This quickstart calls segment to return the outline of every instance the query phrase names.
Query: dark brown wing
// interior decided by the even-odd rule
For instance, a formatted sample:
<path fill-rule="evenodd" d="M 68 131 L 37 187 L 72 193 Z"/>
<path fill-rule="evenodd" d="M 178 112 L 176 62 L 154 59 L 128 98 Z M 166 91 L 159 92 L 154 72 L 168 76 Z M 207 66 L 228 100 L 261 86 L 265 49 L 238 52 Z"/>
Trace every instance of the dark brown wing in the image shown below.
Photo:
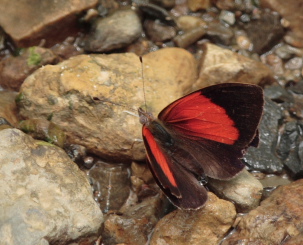
<path fill-rule="evenodd" d="M 199 176 L 203 176 L 203 170 L 195 159 L 193 159 L 191 155 L 175 144 L 165 146 L 165 142 L 157 142 L 157 140 L 150 130 L 145 126 L 143 126 L 143 136 L 148 158 L 149 166 L 154 177 L 159 186 L 174 205 L 182 209 L 197 209 L 203 206 L 207 200 L 207 191 L 197 179 Z M 191 170 L 190 166 L 194 167 Z"/>

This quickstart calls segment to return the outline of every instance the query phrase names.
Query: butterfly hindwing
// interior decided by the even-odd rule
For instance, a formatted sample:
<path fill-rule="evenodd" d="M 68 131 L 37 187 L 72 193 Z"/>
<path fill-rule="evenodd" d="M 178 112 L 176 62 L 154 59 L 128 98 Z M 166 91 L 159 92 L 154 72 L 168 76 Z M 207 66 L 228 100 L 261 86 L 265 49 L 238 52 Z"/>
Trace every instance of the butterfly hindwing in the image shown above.
<path fill-rule="evenodd" d="M 153 132 L 154 134 L 147 128 L 143 125 L 143 137 L 146 148 L 149 166 L 156 181 L 160 187 L 173 204 L 183 209 L 196 209 L 204 205 L 207 199 L 207 191 L 197 179 L 198 177 L 203 175 L 203 170 L 198 163 L 192 164 L 195 161 L 190 154 L 179 147 L 175 143 L 171 145 L 165 145 L 165 143 L 157 141 L 157 132 Z M 183 166 L 196 166 L 199 168 L 191 169 L 187 168 Z"/>

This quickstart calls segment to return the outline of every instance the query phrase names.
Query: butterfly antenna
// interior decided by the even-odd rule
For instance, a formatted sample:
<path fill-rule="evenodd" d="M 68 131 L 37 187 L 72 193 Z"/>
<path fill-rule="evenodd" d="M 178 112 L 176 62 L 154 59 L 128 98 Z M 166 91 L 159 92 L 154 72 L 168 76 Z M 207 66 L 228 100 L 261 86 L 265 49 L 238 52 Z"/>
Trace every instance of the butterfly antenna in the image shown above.
<path fill-rule="evenodd" d="M 141 74 L 143 85 L 143 91 L 144 101 L 145 111 L 147 111 L 146 97 L 145 88 L 145 83 L 144 74 L 143 61 L 143 57 L 141 56 L 139 57 L 141 64 Z"/>

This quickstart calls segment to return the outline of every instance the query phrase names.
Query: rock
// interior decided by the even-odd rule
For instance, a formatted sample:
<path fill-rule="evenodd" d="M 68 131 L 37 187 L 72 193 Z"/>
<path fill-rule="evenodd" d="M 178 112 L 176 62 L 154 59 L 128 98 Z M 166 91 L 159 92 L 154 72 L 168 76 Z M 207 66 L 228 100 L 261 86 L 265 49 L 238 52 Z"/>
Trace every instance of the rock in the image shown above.
<path fill-rule="evenodd" d="M 277 175 L 273 174 L 264 174 L 260 172 L 254 171 L 251 174 L 259 180 L 265 189 L 264 192 L 266 192 L 266 190 L 273 189 L 274 189 L 281 185 L 286 185 L 291 183 L 292 181 L 291 177 L 286 173 Z M 264 199 L 266 198 L 265 193 L 263 193 L 262 199 Z"/>
<path fill-rule="evenodd" d="M 40 139 L 63 148 L 66 142 L 66 136 L 62 129 L 55 124 L 45 119 L 29 119 L 27 120 L 23 120 L 19 123 L 18 128 L 22 130 L 24 132 L 31 135 L 32 137 L 36 139 Z"/>
<path fill-rule="evenodd" d="M 177 20 L 177 25 L 180 29 L 184 31 L 188 31 L 194 28 L 199 27 L 206 27 L 207 25 L 205 21 L 198 17 L 194 16 L 184 15 L 185 16 L 180 16 Z"/>
<path fill-rule="evenodd" d="M 283 167 L 282 161 L 277 157 L 275 146 L 276 146 L 278 138 L 278 130 L 279 122 L 282 118 L 282 111 L 280 107 L 269 99 L 265 97 L 265 104 L 263 114 L 259 128 L 260 134 L 259 132 L 260 140 L 258 148 L 250 147 L 244 156 L 244 160 L 247 165 L 252 169 L 261 171 L 267 173 L 277 173 L 282 171 Z"/>
<path fill-rule="evenodd" d="M 285 68 L 291 70 L 301 69 L 302 67 L 303 62 L 302 57 L 295 57 L 293 58 L 292 58 L 285 63 Z"/>
<path fill-rule="evenodd" d="M 126 244 L 139 245 L 146 244 L 148 240 L 149 235 L 159 219 L 161 207 L 161 201 L 158 196 L 144 200 L 143 202 L 129 207 L 125 210 L 117 214 L 108 214 L 108 215 L 104 224 L 104 229 L 102 235 L 103 243 L 108 245 L 121 243 Z"/>
<path fill-rule="evenodd" d="M 132 175 L 137 177 L 141 179 L 146 183 L 150 183 L 154 181 L 152 174 L 149 169 L 147 164 L 142 164 L 134 162 L 131 165 L 131 169 Z"/>
<path fill-rule="evenodd" d="M 169 9 L 175 6 L 176 2 L 175 4 L 175 0 L 154 0 L 152 1 L 159 5 L 165 8 Z"/>
<path fill-rule="evenodd" d="M 95 199 L 99 204 L 102 211 L 105 213 L 109 212 L 111 210 L 119 210 L 125 202 L 129 195 L 130 191 L 130 187 L 129 170 L 126 164 L 110 164 L 100 161 L 98 161 L 93 168 L 89 170 L 89 175 L 93 188 Z"/>
<path fill-rule="evenodd" d="M 220 23 L 212 22 L 210 22 L 206 30 L 207 35 L 215 44 L 230 45 L 233 37 L 234 35 L 233 31 L 229 28 Z"/>
<path fill-rule="evenodd" d="M 216 84 L 227 82 L 236 82 L 257 84 L 272 83 L 274 80 L 272 76 L 272 71 L 266 66 L 259 62 L 237 54 L 231 51 L 217 46 L 209 43 L 206 43 L 203 48 L 204 52 L 201 58 L 199 66 L 199 78 L 193 86 L 193 90 L 194 90 L 211 85 Z"/>
<path fill-rule="evenodd" d="M 176 26 L 176 23 L 174 17 L 165 9 L 155 4 L 150 3 L 146 1 L 134 1 L 138 7 L 140 11 L 142 11 L 145 17 L 150 18 L 155 20 L 159 20 L 164 23 L 171 26 Z"/>
<path fill-rule="evenodd" d="M 142 56 L 148 53 L 153 52 L 160 49 L 159 48 L 159 47 L 151 41 L 146 38 L 139 38 L 138 40 L 131 44 L 126 48 L 125 47 L 125 52 L 128 52 L 136 54 L 138 56 Z"/>
<path fill-rule="evenodd" d="M 255 8 L 256 10 L 256 5 L 259 4 L 252 0 L 242 0 L 238 1 L 232 0 L 213 0 L 213 1 L 219 9 L 230 10 L 234 11 L 236 10 L 244 12 L 251 13 Z"/>
<path fill-rule="evenodd" d="M 270 54 L 266 56 L 266 63 L 270 68 L 276 76 L 283 76 L 284 72 L 284 67 L 282 59 L 278 57 L 279 56 L 272 54 Z"/>
<path fill-rule="evenodd" d="M 303 140 L 302 131 L 303 127 L 303 123 L 299 121 L 290 121 L 285 124 L 282 129 L 279 142 L 277 146 L 277 151 L 284 163 L 284 164 L 291 172 L 296 178 L 303 176 L 303 146 L 302 142 Z"/>
<path fill-rule="evenodd" d="M 141 64 L 138 57 L 134 54 L 127 53 L 125 54 L 97 55 L 82 55 L 74 57 L 55 66 L 45 66 L 26 79 L 20 90 L 19 103 L 21 115 L 26 118 L 49 118 L 66 132 L 69 143 L 82 145 L 92 152 L 110 161 L 114 160 L 124 162 L 133 159 L 142 160 L 146 156 L 141 136 L 141 130 L 142 126 L 136 116 L 138 107 L 144 106 L 144 101 Z M 167 48 L 143 56 L 143 67 L 146 99 L 149 111 L 156 115 L 167 105 L 189 91 L 192 83 L 196 80 L 196 66 L 194 57 L 188 52 L 182 49 L 174 48 Z"/>
<path fill-rule="evenodd" d="M 296 55 L 299 56 L 303 56 L 303 50 L 301 49 L 296 48 L 286 44 L 280 46 L 275 49 L 275 52 L 281 59 L 285 59 L 286 60 L 291 58 Z"/>
<path fill-rule="evenodd" d="M 132 10 L 118 10 L 108 17 L 102 18 L 97 19 L 92 28 L 84 43 L 84 50 L 92 52 L 107 52 L 115 49 L 119 49 L 127 46 L 140 37 L 142 32 L 142 28 L 140 20 L 136 13 Z"/>
<path fill-rule="evenodd" d="M 72 37 L 68 37 L 61 43 L 59 43 L 53 46 L 51 49 L 55 55 L 56 55 L 62 59 L 64 60 L 69 58 L 73 56 L 79 55 L 84 53 L 84 52 L 83 48 L 80 48 L 78 43 L 77 39 L 76 39 Z"/>
<path fill-rule="evenodd" d="M 0 91 L 0 117 L 5 118 L 11 125 L 16 126 L 17 126 L 19 120 L 18 115 L 18 110 L 16 105 L 15 100 L 17 94 L 16 92 L 4 91 Z"/>
<path fill-rule="evenodd" d="M 280 17 L 276 14 L 268 12 L 261 12 L 261 15 L 259 19 L 253 20 L 244 25 L 244 29 L 245 29 L 249 38 L 253 44 L 253 51 L 259 54 L 262 54 L 268 51 L 276 44 L 281 40 L 284 34 L 284 30 L 280 22 Z"/>
<path fill-rule="evenodd" d="M 255 178 L 251 174 L 244 170 L 234 178 L 228 181 L 209 179 L 208 185 L 212 191 L 213 191 L 220 197 L 226 200 L 228 200 L 234 203 L 238 212 L 247 212 L 257 207 L 258 206 L 262 196 L 263 188 L 262 184 Z"/>
<path fill-rule="evenodd" d="M 98 234 L 98 230 L 103 222 L 103 216 L 98 206 L 93 199 L 89 183 L 84 173 L 80 171 L 76 164 L 71 161 L 64 151 L 53 145 L 33 140 L 31 137 L 16 129 L 5 129 L 0 131 L 0 177 L 0 197 L 1 195 L 0 204 L 1 208 L 0 217 L 0 234 L 2 244 L 18 245 L 65 244 L 72 241 L 80 241 L 81 238 L 94 237 Z"/>
<path fill-rule="evenodd" d="M 252 48 L 252 44 L 248 37 L 247 37 L 243 35 L 238 35 L 236 38 L 237 45 L 238 45 L 240 49 L 249 50 Z"/>
<path fill-rule="evenodd" d="M 288 1 L 278 0 L 261 0 L 260 2 L 262 7 L 267 7 L 272 9 L 282 15 L 284 19 L 286 19 L 289 23 L 290 27 L 290 31 L 288 31 L 286 38 L 285 36 L 285 41 L 292 45 L 293 46 L 303 48 L 303 34 L 301 16 L 300 18 L 302 11 L 303 13 L 303 6 L 301 1 L 293 0 Z"/>
<path fill-rule="evenodd" d="M 213 194 L 209 192 L 209 199 L 204 208 L 198 210 L 192 211 L 175 210 L 167 215 L 158 222 L 153 233 L 150 244 L 153 245 L 172 245 L 170 244 L 178 245 L 189 244 L 194 245 L 203 244 L 214 245 L 219 244 L 220 241 L 231 227 L 236 217 L 236 212 L 232 203 L 219 199 Z"/>
<path fill-rule="evenodd" d="M 213 1 L 219 9 L 229 10 L 233 10 L 235 7 L 235 0 L 213 0 Z"/>
<path fill-rule="evenodd" d="M 300 243 L 294 243 L 294 241 L 302 241 L 303 217 L 302 218 L 303 192 L 303 180 L 299 180 L 288 185 L 280 187 L 273 192 L 271 196 L 262 202 L 260 206 L 250 212 L 246 215 L 242 217 L 236 228 L 235 232 L 223 241 L 222 245 L 237 244 L 240 240 L 242 244 L 249 244 L 253 245 L 262 244 L 266 245 L 275 244 L 302 244 Z"/>
<path fill-rule="evenodd" d="M 78 15 L 82 12 L 97 5 L 98 1 L 96 0 L 90 0 L 80 1 L 76 0 L 68 1 L 38 1 L 34 3 L 30 0 L 19 1 L 17 0 L 3 0 L 0 7 L 0 25 L 11 38 L 17 47 L 28 47 L 38 45 L 41 41 L 43 39 L 47 40 L 46 47 L 50 47 L 55 44 L 64 40 L 68 35 L 73 36 L 79 31 L 78 22 Z"/>
<path fill-rule="evenodd" d="M 179 47 L 186 48 L 200 39 L 206 34 L 206 30 L 204 26 L 198 26 L 200 27 L 196 27 L 189 30 L 180 35 L 176 36 L 174 39 L 174 43 Z"/>
<path fill-rule="evenodd" d="M 225 10 L 224 10 L 220 12 L 219 18 L 220 20 L 225 22 L 230 25 L 236 24 L 235 23 L 235 14 L 233 12 Z"/>
<path fill-rule="evenodd" d="M 30 47 L 32 48 L 25 49 L 20 55 L 16 57 L 10 56 L 0 61 L 0 85 L 4 88 L 10 89 L 16 91 L 18 91 L 21 85 L 27 76 L 28 76 L 40 67 L 47 64 L 55 64 L 59 62 L 59 59 L 51 50 L 39 47 Z"/>
<path fill-rule="evenodd" d="M 150 39 L 154 42 L 163 42 L 168 41 L 170 40 L 176 36 L 176 32 L 175 27 L 162 24 L 160 21 L 154 20 L 156 21 L 150 20 L 145 20 L 144 25 L 146 32 Z"/>
<path fill-rule="evenodd" d="M 196 11 L 209 8 L 211 5 L 211 1 L 209 0 L 188 0 L 188 6 L 191 11 L 196 12 Z"/>

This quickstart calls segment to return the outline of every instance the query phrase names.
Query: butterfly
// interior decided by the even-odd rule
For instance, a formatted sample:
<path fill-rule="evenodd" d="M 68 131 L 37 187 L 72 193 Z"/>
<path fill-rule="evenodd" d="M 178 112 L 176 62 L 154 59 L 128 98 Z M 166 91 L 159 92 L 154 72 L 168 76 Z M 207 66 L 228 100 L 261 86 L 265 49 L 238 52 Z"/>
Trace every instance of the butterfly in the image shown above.
<path fill-rule="evenodd" d="M 143 125 L 142 130 L 143 139 L 147 155 L 147 161 L 150 169 L 158 185 L 173 204 L 181 209 L 189 210 L 203 207 L 207 200 L 207 191 L 201 182 L 201 178 L 209 177 L 214 179 L 225 180 L 231 179 L 241 172 L 245 166 L 241 160 L 246 149 L 250 146 L 258 147 L 259 139 L 257 130 L 262 114 L 264 102 L 262 89 L 258 85 L 235 83 L 224 83 L 204 88 L 191 93 L 171 103 L 161 111 L 156 119 L 149 113 L 140 108 L 138 110 L 140 121 Z"/>

